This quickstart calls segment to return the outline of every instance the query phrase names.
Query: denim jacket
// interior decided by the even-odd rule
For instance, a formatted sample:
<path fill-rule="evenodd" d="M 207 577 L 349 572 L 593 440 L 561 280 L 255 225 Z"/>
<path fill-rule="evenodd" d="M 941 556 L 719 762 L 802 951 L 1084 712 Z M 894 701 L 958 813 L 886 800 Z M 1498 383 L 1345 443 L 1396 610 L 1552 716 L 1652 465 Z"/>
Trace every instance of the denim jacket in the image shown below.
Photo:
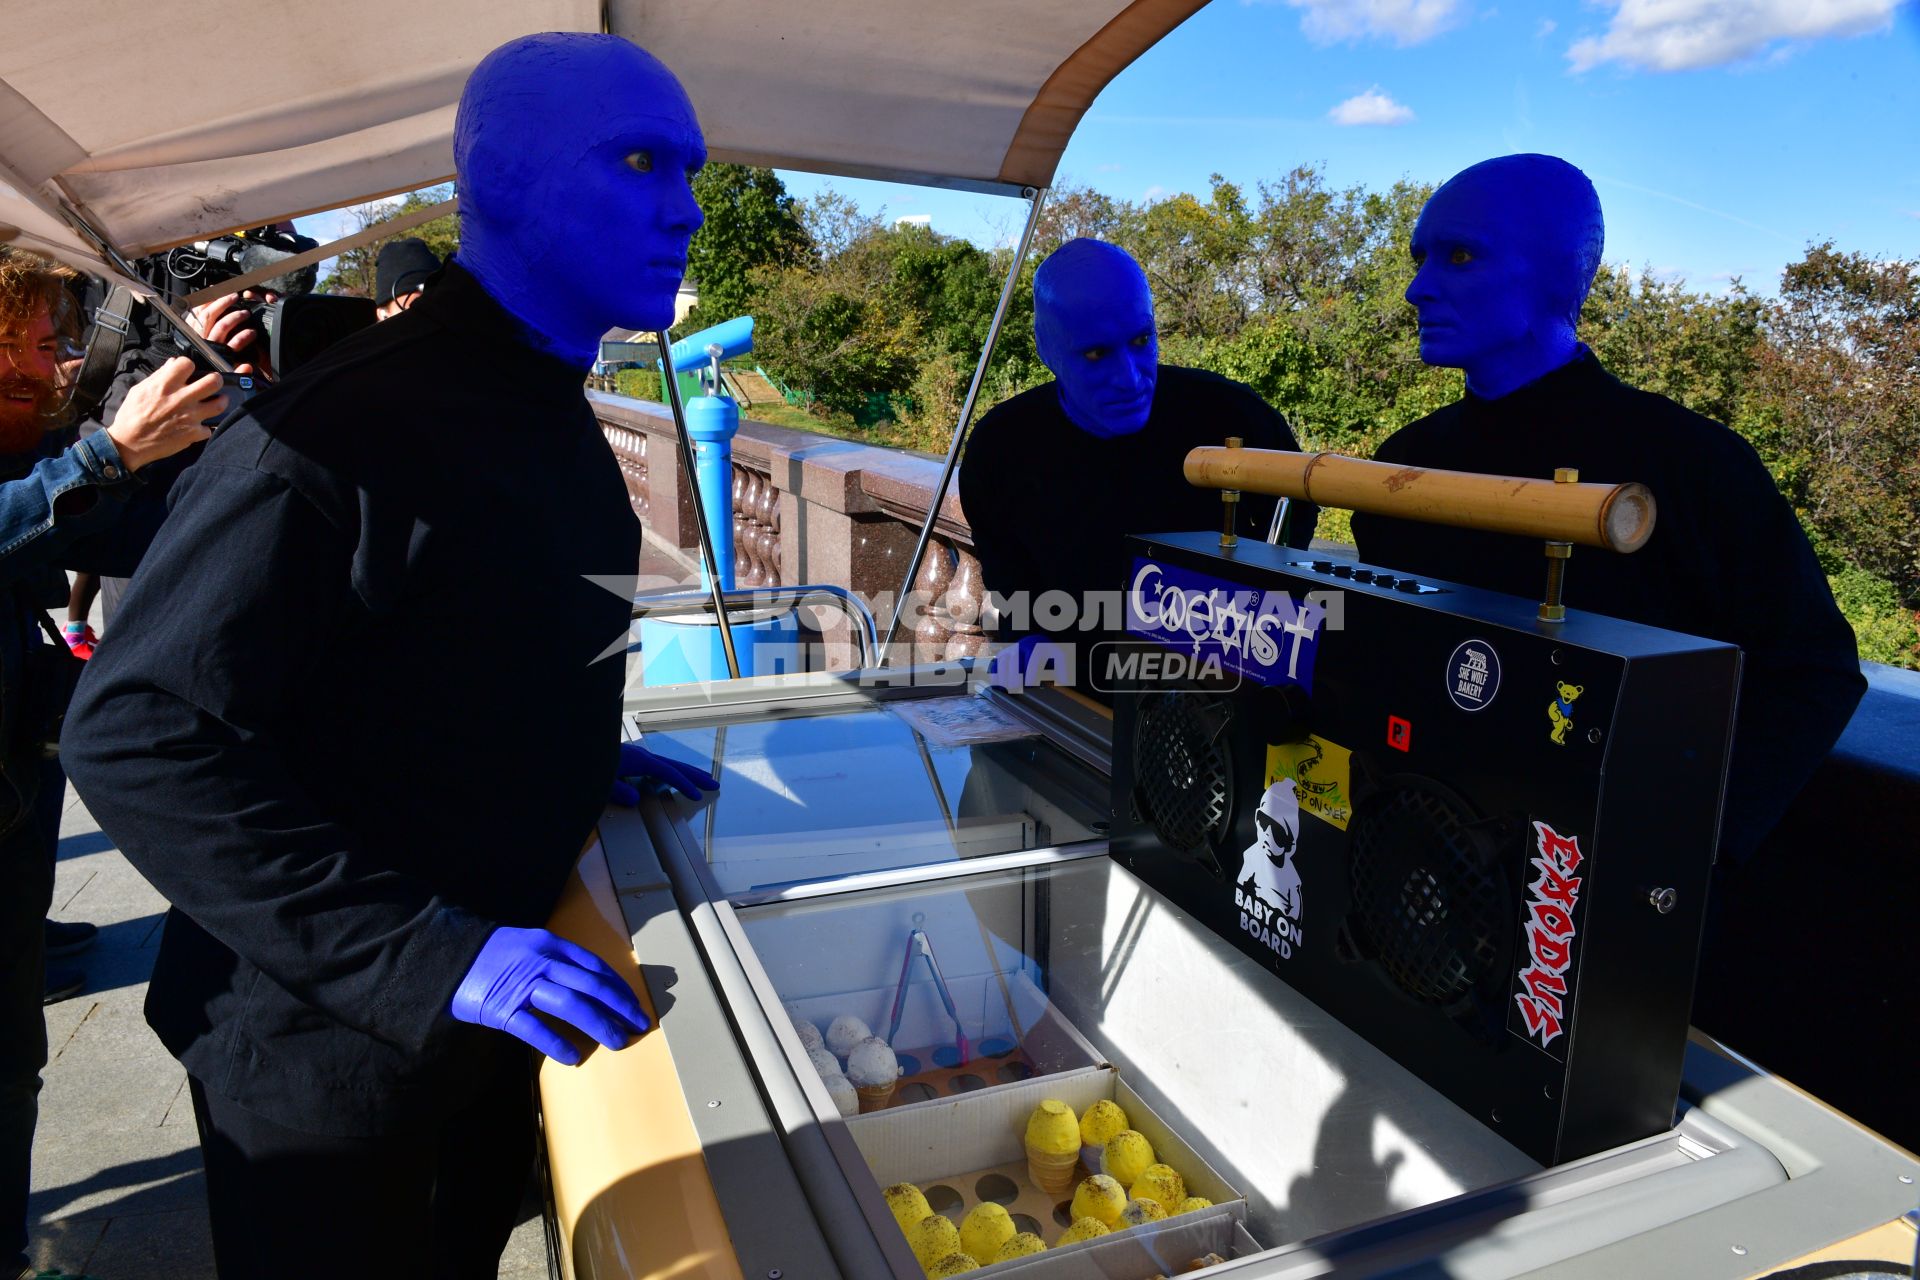
<path fill-rule="evenodd" d="M 165 484 L 152 485 L 128 471 L 111 437 L 102 430 L 50 457 L 22 455 L 0 460 L 0 588 L 6 602 L 0 609 L 0 785 L 0 837 L 12 831 L 32 808 L 38 784 L 40 747 L 50 721 L 63 711 L 76 664 L 66 655 L 53 650 L 40 622 L 40 611 L 64 605 L 69 592 L 62 568 L 129 574 L 164 516 Z M 130 509 L 141 509 L 146 519 L 122 520 Z"/>

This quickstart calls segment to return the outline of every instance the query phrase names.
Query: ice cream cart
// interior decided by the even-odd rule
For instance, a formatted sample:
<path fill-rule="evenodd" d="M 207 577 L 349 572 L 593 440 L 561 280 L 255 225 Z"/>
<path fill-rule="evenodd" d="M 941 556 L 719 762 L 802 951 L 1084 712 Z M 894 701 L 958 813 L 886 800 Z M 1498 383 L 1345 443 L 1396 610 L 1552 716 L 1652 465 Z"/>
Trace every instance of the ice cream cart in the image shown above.
<path fill-rule="evenodd" d="M 882 1191 L 909 1182 L 956 1224 L 981 1203 L 1003 1203 L 1014 1225 L 1054 1242 L 1071 1207 L 1030 1184 L 1021 1128 L 1041 1098 L 1063 1098 L 1079 1112 L 1107 1098 L 1211 1206 L 995 1266 L 995 1274 L 1149 1278 L 1216 1254 L 1220 1275 L 1751 1276 L 1896 1220 L 1913 1205 L 1920 1163 L 1802 1093 L 1703 1039 L 1688 1043 L 1676 1123 L 1655 1136 L 1545 1167 L 1194 920 L 1109 855 L 1111 721 L 1067 692 L 1013 695 L 924 679 L 882 687 L 828 674 L 753 679 L 634 698 L 630 720 L 656 747 L 717 768 L 723 788 L 705 805 L 652 796 L 635 812 L 609 811 L 558 922 L 644 984 L 660 1029 L 631 1049 L 540 1073 L 558 1267 L 574 1277 L 681 1275 L 912 1277 L 924 1273 Z M 805 1042 L 847 1017 L 887 1035 L 902 1059 L 890 1098 L 843 1116 Z M 1895 1226 L 1892 1249 L 1912 1249 L 1912 1231 Z"/>

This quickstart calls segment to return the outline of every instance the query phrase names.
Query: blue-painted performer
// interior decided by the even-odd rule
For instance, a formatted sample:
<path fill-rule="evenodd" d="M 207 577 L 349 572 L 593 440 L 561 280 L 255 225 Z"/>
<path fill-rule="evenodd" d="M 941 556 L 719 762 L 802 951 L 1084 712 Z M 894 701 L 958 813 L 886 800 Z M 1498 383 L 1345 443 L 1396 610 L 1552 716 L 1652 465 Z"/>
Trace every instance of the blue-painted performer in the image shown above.
<path fill-rule="evenodd" d="M 376 1266 L 427 1276 L 491 1277 L 513 1223 L 533 1152 L 526 1043 L 560 1062 L 577 1062 L 590 1039 L 617 1050 L 649 1028 L 636 994 L 596 956 L 542 929 L 618 775 L 653 775 L 692 789 L 713 783 L 619 744 L 622 661 L 599 657 L 629 626 L 629 601 L 594 581 L 635 575 L 642 534 L 582 388 L 601 333 L 669 324 L 698 212 L 689 183 L 706 152 L 694 111 L 672 72 L 635 45 L 607 35 L 550 34 L 517 39 L 480 62 L 460 99 L 454 143 L 461 207 L 461 250 L 407 311 L 346 341 L 248 405 L 178 488 L 172 513 L 122 608 L 128 642 L 96 653 L 68 721 L 69 769 L 103 828 L 171 903 L 146 1008 L 150 1023 L 187 1069 L 204 1150 L 217 1263 L 223 1276 L 336 1276 Z"/>
<path fill-rule="evenodd" d="M 1160 364 L 1153 301 L 1145 274 L 1126 250 L 1084 237 L 1062 244 L 1041 264 L 1034 277 L 1034 329 L 1038 353 L 1055 378 L 994 407 L 974 428 L 960 471 L 960 492 L 987 589 L 1017 605 L 1002 621 L 1003 639 L 1047 636 L 1072 650 L 1079 685 L 1091 691 L 1085 667 L 1092 645 L 1112 634 L 1080 625 L 1098 617 L 1096 598 L 1118 599 L 1129 571 L 1122 540 L 1128 534 L 1220 527 L 1219 492 L 1188 485 L 1181 466 L 1189 450 L 1239 435 L 1247 448 L 1295 450 L 1298 446 L 1284 418 L 1250 388 L 1211 372 Z M 1239 533 L 1252 540 L 1266 537 L 1276 501 L 1249 494 L 1240 504 Z M 1304 548 L 1312 537 L 1317 510 L 1296 502 L 1289 516 L 1289 544 Z M 1048 592 L 1063 592 L 1073 603 L 1065 613 L 1032 608 Z"/>
<path fill-rule="evenodd" d="M 1542 478 L 1574 466 L 1583 481 L 1647 483 L 1658 507 L 1650 542 L 1633 556 L 1580 551 L 1569 564 L 1566 598 L 1572 607 L 1738 644 L 1745 657 L 1695 1021 L 1778 1069 L 1796 1042 L 1823 1060 L 1845 1038 L 1848 1064 L 1883 1058 L 1898 1073 L 1905 1050 L 1863 1051 L 1852 1005 L 1839 994 L 1855 982 L 1816 961 L 1852 948 L 1813 945 L 1820 922 L 1797 914 L 1809 882 L 1804 856 L 1753 857 L 1842 732 L 1865 689 L 1853 635 L 1796 518 L 1753 448 L 1731 430 L 1660 395 L 1634 389 L 1612 376 L 1576 337 L 1577 318 L 1600 261 L 1605 234 L 1599 199 L 1584 173 L 1554 156 L 1513 155 L 1474 164 L 1438 188 L 1421 213 L 1410 243 L 1418 271 L 1405 296 L 1418 312 L 1422 360 L 1466 371 L 1466 396 L 1395 433 L 1375 454 L 1382 461 Z M 1363 560 L 1529 597 L 1537 596 L 1546 575 L 1539 543 L 1520 538 L 1356 514 L 1353 525 Z M 1578 686 L 1538 691 L 1566 719 Z M 1803 1001 L 1785 998 L 1786 985 L 1823 972 Z M 1836 1015 L 1850 1025 L 1814 1034 L 1812 1018 Z M 1781 947 L 1780 931 L 1787 918 L 1803 946 Z M 1912 1018 L 1881 1015 L 1882 1026 L 1905 1029 Z M 1553 741 L 1579 736 L 1554 723 Z"/>
<path fill-rule="evenodd" d="M 1572 607 L 1737 644 L 1746 654 L 1721 845 L 1735 863 L 1745 859 L 1777 821 L 1844 727 L 1865 687 L 1851 630 L 1836 605 L 1805 535 L 1753 448 L 1734 432 L 1657 394 L 1633 389 L 1608 373 L 1575 334 L 1579 312 L 1601 260 L 1605 231 L 1598 197 L 1586 176 L 1563 159 L 1516 154 L 1475 164 L 1439 187 L 1420 214 L 1410 245 L 1418 270 L 1405 295 L 1418 313 L 1422 361 L 1465 370 L 1467 395 L 1390 436 L 1375 454 L 1380 461 L 1543 478 L 1559 467 L 1576 467 L 1583 482 L 1646 482 L 1655 497 L 1658 523 L 1648 544 L 1633 556 L 1582 552 L 1569 563 L 1567 597 Z M 1526 539 L 1360 514 L 1353 526 L 1363 560 L 1524 596 L 1538 595 L 1546 576 L 1539 544 Z"/>

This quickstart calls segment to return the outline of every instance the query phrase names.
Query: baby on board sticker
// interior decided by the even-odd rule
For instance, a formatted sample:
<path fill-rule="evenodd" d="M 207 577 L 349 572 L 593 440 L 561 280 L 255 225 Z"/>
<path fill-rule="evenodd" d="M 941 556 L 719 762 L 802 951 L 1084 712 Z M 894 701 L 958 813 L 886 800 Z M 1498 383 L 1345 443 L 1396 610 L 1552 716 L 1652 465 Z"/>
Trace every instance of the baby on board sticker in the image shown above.
<path fill-rule="evenodd" d="M 1302 882 L 1295 860 L 1300 825 L 1299 806 L 1292 778 L 1281 777 L 1266 789 L 1255 815 L 1257 839 L 1244 852 L 1236 893 L 1243 927 L 1285 958 L 1301 940 L 1300 923 L 1303 915 Z"/>

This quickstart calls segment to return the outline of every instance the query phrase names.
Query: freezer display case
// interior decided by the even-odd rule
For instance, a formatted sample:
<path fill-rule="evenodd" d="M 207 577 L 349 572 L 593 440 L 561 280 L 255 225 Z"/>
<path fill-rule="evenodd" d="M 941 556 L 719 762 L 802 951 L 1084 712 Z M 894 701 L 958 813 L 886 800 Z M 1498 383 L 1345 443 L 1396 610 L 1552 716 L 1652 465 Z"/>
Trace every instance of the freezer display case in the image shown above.
<path fill-rule="evenodd" d="M 698 805 L 661 793 L 607 819 L 582 871 L 584 915 L 614 949 L 630 946 L 660 1025 L 641 1047 L 667 1060 L 685 1112 L 662 1112 L 661 1084 L 606 1084 L 633 1051 L 595 1055 L 579 1072 L 542 1071 L 558 1268 L 565 1274 L 912 1277 L 951 1274 L 1140 1280 L 1197 1270 L 1236 1277 L 1415 1274 L 1465 1277 L 1671 1275 L 1738 1277 L 1898 1216 L 1914 1197 L 1914 1160 L 1713 1045 L 1691 1045 L 1673 1125 L 1655 1136 L 1552 1167 L 1543 1165 L 1130 871 L 1109 853 L 1111 720 L 1059 692 L 1013 696 L 964 688 L 871 688 L 827 675 L 747 680 L 696 695 L 652 690 L 634 699 L 629 727 L 655 749 L 716 771 L 722 789 Z M 642 1262 L 659 1201 L 634 1191 L 668 1167 L 679 1190 L 696 1171 L 727 1249 L 684 1271 Z M 590 1174 L 570 1169 L 570 1151 L 600 1144 L 630 1112 L 654 1126 L 685 1121 L 698 1153 L 651 1164 L 630 1136 Z"/>

